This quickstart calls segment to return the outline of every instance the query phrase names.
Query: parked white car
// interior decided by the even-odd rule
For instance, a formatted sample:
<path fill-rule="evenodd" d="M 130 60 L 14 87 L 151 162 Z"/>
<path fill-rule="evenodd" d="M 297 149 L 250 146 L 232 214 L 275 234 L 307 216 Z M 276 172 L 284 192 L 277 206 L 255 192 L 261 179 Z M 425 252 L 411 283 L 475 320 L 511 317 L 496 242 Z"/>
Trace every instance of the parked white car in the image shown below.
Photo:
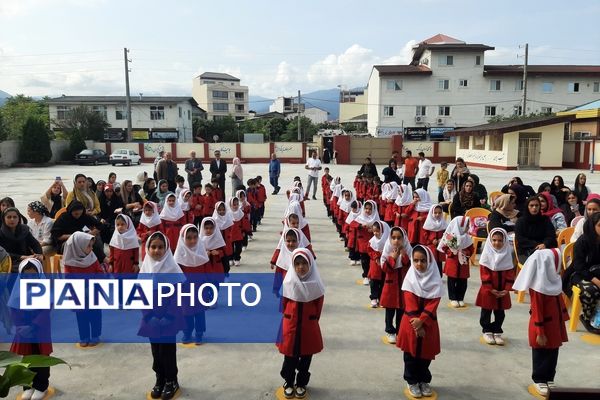
<path fill-rule="evenodd" d="M 117 164 L 130 165 L 134 164 L 141 165 L 141 156 L 133 150 L 125 149 L 116 149 L 110 156 L 110 162 L 113 166 Z"/>

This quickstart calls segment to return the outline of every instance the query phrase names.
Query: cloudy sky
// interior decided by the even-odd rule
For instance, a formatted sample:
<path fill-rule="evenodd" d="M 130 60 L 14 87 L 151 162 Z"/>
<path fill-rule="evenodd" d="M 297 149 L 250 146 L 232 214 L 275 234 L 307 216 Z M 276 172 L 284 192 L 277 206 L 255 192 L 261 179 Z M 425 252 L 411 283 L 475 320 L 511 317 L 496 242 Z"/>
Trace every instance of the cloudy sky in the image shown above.
<path fill-rule="evenodd" d="M 521 64 L 519 44 L 530 43 L 530 64 L 600 64 L 600 36 L 597 19 L 600 14 L 600 1 L 522 1 L 483 2 L 479 0 L 384 0 L 306 0 L 294 2 L 263 0 L 246 1 L 134 0 L 0 0 L 0 89 L 12 94 L 41 95 L 97 95 L 124 94 L 123 46 L 130 48 L 132 94 L 159 95 L 191 95 L 191 78 L 205 71 L 227 72 L 239 77 L 250 89 L 250 94 L 271 97 L 323 89 L 364 86 L 373 64 L 407 63 L 412 45 L 439 32 L 471 43 L 482 43 L 496 47 L 486 55 L 486 64 Z"/>

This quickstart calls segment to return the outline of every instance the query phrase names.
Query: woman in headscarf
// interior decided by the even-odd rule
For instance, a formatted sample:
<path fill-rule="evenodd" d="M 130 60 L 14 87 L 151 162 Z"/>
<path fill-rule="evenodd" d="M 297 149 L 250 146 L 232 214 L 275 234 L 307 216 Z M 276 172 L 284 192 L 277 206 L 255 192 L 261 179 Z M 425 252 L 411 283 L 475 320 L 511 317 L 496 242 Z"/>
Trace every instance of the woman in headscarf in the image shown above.
<path fill-rule="evenodd" d="M 98 217 L 103 224 L 106 224 L 114 227 L 114 221 L 117 215 L 115 211 L 122 208 L 123 204 L 120 196 L 116 195 L 112 184 L 108 184 L 104 186 L 104 190 L 102 194 L 99 198 L 101 212 L 99 213 Z"/>
<path fill-rule="evenodd" d="M 54 221 L 49 217 L 47 208 L 39 201 L 35 201 L 28 204 L 27 213 L 30 219 L 27 224 L 33 235 L 42 247 L 44 255 L 48 257 L 54 252 L 54 249 L 51 236 L 51 231 Z"/>
<path fill-rule="evenodd" d="M 557 206 L 560 206 L 566 203 L 566 196 L 571 190 L 565 185 L 562 176 L 556 175 L 552 180 L 550 193 L 556 198 L 557 202 Z"/>
<path fill-rule="evenodd" d="M 478 196 L 480 200 L 480 204 L 478 207 L 486 208 L 487 209 L 492 209 L 487 203 L 488 194 L 485 186 L 481 184 L 478 176 L 474 174 L 470 174 L 468 180 L 471 180 L 473 183 L 473 192 Z"/>
<path fill-rule="evenodd" d="M 592 193 L 588 195 L 588 196 L 585 208 L 584 218 L 580 219 L 578 223 L 575 225 L 575 229 L 572 236 L 570 241 L 573 243 L 583 234 L 583 229 L 585 222 L 585 220 L 595 213 L 600 212 L 600 195 Z"/>
<path fill-rule="evenodd" d="M 582 201 L 586 199 L 590 192 L 586 184 L 587 179 L 585 174 L 581 173 L 579 173 L 576 178 L 574 186 L 573 191 L 580 200 Z"/>
<path fill-rule="evenodd" d="M 543 215 L 540 210 L 540 200 L 536 197 L 531 197 L 527 200 L 526 207 L 526 211 L 518 218 L 515 228 L 515 239 L 517 242 L 517 255 L 519 262 L 524 263 L 529 256 L 537 250 L 557 247 L 556 233 L 553 225 L 548 217 Z"/>
<path fill-rule="evenodd" d="M 156 203 L 160 211 L 164 207 L 164 203 L 166 198 L 168 194 L 173 193 L 169 191 L 168 184 L 167 180 L 162 179 L 158 182 L 158 186 L 150 197 L 150 201 Z"/>
<path fill-rule="evenodd" d="M 585 206 L 583 203 L 582 199 L 578 197 L 577 193 L 573 191 L 568 194 L 566 198 L 566 202 L 562 207 L 561 205 L 561 210 L 565 218 L 567 226 L 570 226 L 572 221 L 574 218 L 584 216 L 585 210 Z"/>
<path fill-rule="evenodd" d="M 451 207 L 451 218 L 464 215 L 466 211 L 472 208 L 480 207 L 481 203 L 479 197 L 473 192 L 474 186 L 473 182 L 467 180 L 462 187 L 459 193 L 456 194 L 452 202 Z"/>
<path fill-rule="evenodd" d="M 243 181 L 243 170 L 241 164 L 241 160 L 237 157 L 235 157 L 232 162 L 232 171 L 230 176 L 232 183 L 232 193 L 234 193 L 238 190 L 243 186 L 244 186 Z"/>
<path fill-rule="evenodd" d="M 88 188 L 88 182 L 85 175 L 81 174 L 77 174 L 74 179 L 74 186 L 73 191 L 68 194 L 66 204 L 70 205 L 75 199 L 82 204 L 86 213 L 94 216 L 100 214 L 100 205 L 95 193 Z"/>
<path fill-rule="evenodd" d="M 49 217 L 54 218 L 56 213 L 63 207 L 65 206 L 65 202 L 68 194 L 68 191 L 65 186 L 61 179 L 56 179 L 46 192 L 41 196 L 40 200 L 46 207 L 49 211 Z"/>
<path fill-rule="evenodd" d="M 501 228 L 508 232 L 514 232 L 516 222 L 520 214 L 516 208 L 515 197 L 509 194 L 505 194 L 497 197 L 494 203 L 493 211 L 491 213 L 488 218 L 488 227 L 489 231 L 496 228 Z"/>
<path fill-rule="evenodd" d="M 122 200 L 123 213 L 129 216 L 132 220 L 135 226 L 137 226 L 141 217 L 142 211 L 143 200 L 137 191 L 134 190 L 134 186 L 131 180 L 124 180 L 121 186 L 121 191 L 120 196 Z"/>
<path fill-rule="evenodd" d="M 104 189 L 106 185 L 106 182 L 103 180 L 98 180 L 96 183 L 96 189 L 95 193 L 99 200 L 100 195 L 104 192 Z"/>
<path fill-rule="evenodd" d="M 526 210 L 526 202 L 529 197 L 536 195 L 535 191 L 532 195 L 527 195 L 528 191 L 525 187 L 515 183 L 508 188 L 507 193 L 508 194 L 514 197 L 515 201 L 515 209 L 522 213 Z"/>
<path fill-rule="evenodd" d="M 397 186 L 402 184 L 401 173 L 402 175 L 401 169 L 398 168 L 397 163 L 395 159 L 389 159 L 388 166 L 383 169 L 382 173 L 385 182 L 396 182 Z"/>
<path fill-rule="evenodd" d="M 0 214 L 9 208 L 16 208 L 16 206 L 14 200 L 10 197 L 5 197 L 1 199 L 0 200 Z M 19 210 L 19 214 L 21 223 L 27 225 L 28 221 L 26 217 L 22 215 Z M 2 221 L 0 219 L 0 226 L 2 225 Z"/>
<path fill-rule="evenodd" d="M 445 184 L 442 191 L 438 196 L 438 202 L 442 208 L 444 212 L 448 213 L 448 209 L 450 204 L 453 200 L 454 197 L 457 193 L 454 180 L 448 179 Z"/>
<path fill-rule="evenodd" d="M 534 196 L 536 193 L 532 187 L 528 185 L 525 185 L 520 177 L 513 177 L 509 182 L 509 183 L 503 186 L 501 190 L 504 193 L 508 194 L 508 189 L 515 184 L 521 186 L 524 190 L 525 195 L 525 199 L 529 197 Z"/>
<path fill-rule="evenodd" d="M 454 180 L 457 189 L 460 190 L 462 186 L 469 176 L 470 172 L 463 158 L 460 157 L 456 159 L 456 163 L 451 173 L 450 178 Z"/>
<path fill-rule="evenodd" d="M 553 225 L 556 231 L 566 228 L 567 226 L 564 216 L 562 213 L 561 209 L 555 206 L 549 193 L 544 192 L 540 194 L 539 193 L 538 197 L 540 201 L 540 210 L 543 215 L 549 218 Z"/>
<path fill-rule="evenodd" d="M 155 192 L 157 188 L 156 187 L 156 182 L 153 178 L 149 178 L 145 180 L 145 181 L 142 188 L 142 193 L 140 193 L 140 194 L 144 200 L 150 200 Z"/>
<path fill-rule="evenodd" d="M 2 212 L 2 225 L 0 229 L 0 245 L 10 256 L 12 260 L 12 268 L 11 272 L 17 272 L 20 262 L 28 258 L 35 258 L 41 261 L 43 260 L 43 251 L 41 245 L 32 234 L 28 226 L 20 222 L 21 216 L 17 208 L 9 207 Z"/>
<path fill-rule="evenodd" d="M 378 176 L 377 168 L 375 164 L 372 161 L 370 157 L 365 157 L 365 162 L 361 167 L 359 171 L 359 174 L 365 176 L 363 175 L 368 175 L 372 177 Z"/>

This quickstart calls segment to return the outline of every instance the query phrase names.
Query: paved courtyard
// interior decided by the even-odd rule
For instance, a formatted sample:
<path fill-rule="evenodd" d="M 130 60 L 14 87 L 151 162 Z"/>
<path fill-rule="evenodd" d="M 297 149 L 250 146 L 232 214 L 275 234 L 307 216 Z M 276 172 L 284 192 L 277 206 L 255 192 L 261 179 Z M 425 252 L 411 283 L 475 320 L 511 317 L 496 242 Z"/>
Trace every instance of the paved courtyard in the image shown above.
<path fill-rule="evenodd" d="M 368 287 L 356 285 L 361 268 L 348 266 L 347 254 L 325 212 L 319 187 L 318 201 L 306 201 L 306 213 L 310 224 L 318 265 L 327 290 L 321 324 L 325 345 L 324 351 L 313 358 L 309 393 L 311 399 L 389 399 L 404 398 L 403 364 L 401 350 L 382 343 L 384 333 L 384 311 L 368 309 Z M 531 352 L 527 342 L 529 304 L 516 304 L 508 311 L 504 329 L 508 344 L 504 347 L 480 345 L 479 308 L 472 306 L 479 287 L 479 271 L 472 267 L 466 299 L 469 307 L 461 311 L 448 308 L 446 299 L 442 301 L 438 313 L 442 342 L 442 352 L 432 364 L 433 387 L 441 399 L 531 399 L 525 388 L 531 383 Z M 178 347 L 179 380 L 183 399 L 272 399 L 282 380 L 279 376 L 282 358 L 273 344 L 207 344 L 194 349 Z M 104 345 L 90 350 L 80 350 L 71 345 L 56 343 L 54 355 L 66 359 L 72 367 L 59 366 L 52 369 L 50 384 L 58 389 L 56 399 L 142 399 L 154 383 L 149 345 Z M 110 171 L 117 172 L 118 180 L 133 179 L 140 170 L 151 171 L 151 165 L 145 164 L 139 167 L 80 166 L 60 166 L 45 168 L 0 170 L 0 197 L 11 196 L 24 214 L 28 202 L 37 200 L 57 176 L 61 176 L 70 190 L 73 175 L 80 172 L 97 179 L 106 179 Z M 600 348 L 583 342 L 581 327 L 578 332 L 569 334 L 569 341 L 561 349 L 556 380 L 558 386 L 597 387 L 600 362 Z M 241 272 L 270 272 L 269 261 L 277 241 L 286 200 L 283 189 L 279 196 L 269 196 L 264 221 L 242 258 Z M 497 190 L 516 174 L 534 188 L 559 173 L 570 187 L 579 170 L 546 171 L 503 171 L 473 169 L 489 192 Z M 306 172 L 301 165 L 284 164 L 279 185 L 286 188 L 297 174 L 306 182 Z M 334 176 L 341 176 L 344 184 L 351 187 L 357 166 L 329 165 Z M 267 164 L 243 165 L 245 178 L 261 174 L 269 192 Z M 591 192 L 600 192 L 600 174 L 587 174 Z M 430 193 L 437 198 L 435 181 L 430 184 Z M 227 180 L 227 193 L 232 194 Z"/>

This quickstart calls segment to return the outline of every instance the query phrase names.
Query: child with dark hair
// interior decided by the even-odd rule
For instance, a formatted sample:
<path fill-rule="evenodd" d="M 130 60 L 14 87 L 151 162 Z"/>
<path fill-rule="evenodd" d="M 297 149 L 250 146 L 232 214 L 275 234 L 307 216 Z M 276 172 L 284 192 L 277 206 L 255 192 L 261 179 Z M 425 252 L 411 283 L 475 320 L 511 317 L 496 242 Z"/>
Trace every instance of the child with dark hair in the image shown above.
<path fill-rule="evenodd" d="M 257 193 L 258 208 L 257 211 L 257 224 L 260 225 L 261 221 L 264 216 L 265 208 L 265 203 L 267 199 L 266 187 L 262 183 L 262 178 L 260 175 L 255 178 Z"/>

